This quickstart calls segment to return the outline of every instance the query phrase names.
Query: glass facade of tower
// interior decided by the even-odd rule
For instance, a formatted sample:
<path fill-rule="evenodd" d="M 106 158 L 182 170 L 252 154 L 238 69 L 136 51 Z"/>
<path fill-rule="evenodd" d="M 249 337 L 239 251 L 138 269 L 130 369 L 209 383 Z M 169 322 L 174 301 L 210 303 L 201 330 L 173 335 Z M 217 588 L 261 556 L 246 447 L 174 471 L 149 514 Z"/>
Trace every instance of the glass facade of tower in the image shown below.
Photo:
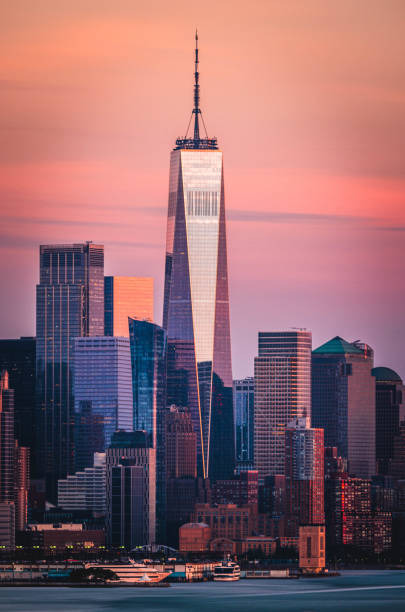
<path fill-rule="evenodd" d="M 165 477 L 165 452 L 164 437 L 166 398 L 166 356 L 167 352 L 166 333 L 160 326 L 146 321 L 141 321 L 129 318 L 129 325 L 132 374 L 133 406 L 133 430 L 146 432 L 149 447 L 156 449 L 156 525 L 158 542 L 163 542 L 165 538 L 165 516 L 166 512 Z"/>
<path fill-rule="evenodd" d="M 167 236 L 163 325 L 167 332 L 168 344 L 168 358 L 167 379 L 168 403 L 189 407 L 197 437 L 198 470 L 202 476 L 214 478 L 225 478 L 233 474 L 234 456 L 232 384 L 225 215 L 223 179 L 222 152 L 212 149 L 182 148 L 181 141 L 171 155 Z"/>
<path fill-rule="evenodd" d="M 102 246 L 89 243 L 68 245 L 41 245 L 40 250 L 40 282 L 37 286 L 36 311 L 36 391 L 38 476 L 46 476 L 48 497 L 55 500 L 57 480 L 74 471 L 73 418 L 73 358 L 74 338 L 82 336 L 104 335 L 104 250 Z"/>
<path fill-rule="evenodd" d="M 113 434 L 117 429 L 132 431 L 133 423 L 133 409 L 130 346 L 128 338 L 108 337 L 101 336 L 97 337 L 76 338 L 74 346 L 74 409 L 75 429 L 74 433 L 75 451 L 75 468 L 77 472 L 93 465 L 93 457 L 95 452 L 104 452 L 109 445 Z"/>

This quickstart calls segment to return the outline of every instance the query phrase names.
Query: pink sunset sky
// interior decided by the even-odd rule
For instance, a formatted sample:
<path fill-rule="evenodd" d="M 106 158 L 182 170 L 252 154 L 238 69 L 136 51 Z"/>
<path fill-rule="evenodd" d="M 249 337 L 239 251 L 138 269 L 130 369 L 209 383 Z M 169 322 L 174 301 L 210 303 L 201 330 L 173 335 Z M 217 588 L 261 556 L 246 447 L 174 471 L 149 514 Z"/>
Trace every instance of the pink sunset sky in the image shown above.
<path fill-rule="evenodd" d="M 369 343 L 375 350 L 375 365 L 387 365 L 405 377 L 405 171 L 405 3 L 401 0 L 282 0 L 222 1 L 52 0 L 16 0 L 3 4 L 0 25 L 1 146 L 0 151 L 1 252 L 0 257 L 0 338 L 35 334 L 35 285 L 38 279 L 38 244 L 92 240 L 105 244 L 105 274 L 154 276 L 156 285 L 156 322 L 161 322 L 169 158 L 176 137 L 184 135 L 192 105 L 194 31 L 197 25 L 200 39 L 201 103 L 209 134 L 217 137 L 224 153 L 234 377 L 252 375 L 258 332 L 303 326 L 313 331 L 314 348 L 335 335 Z"/>

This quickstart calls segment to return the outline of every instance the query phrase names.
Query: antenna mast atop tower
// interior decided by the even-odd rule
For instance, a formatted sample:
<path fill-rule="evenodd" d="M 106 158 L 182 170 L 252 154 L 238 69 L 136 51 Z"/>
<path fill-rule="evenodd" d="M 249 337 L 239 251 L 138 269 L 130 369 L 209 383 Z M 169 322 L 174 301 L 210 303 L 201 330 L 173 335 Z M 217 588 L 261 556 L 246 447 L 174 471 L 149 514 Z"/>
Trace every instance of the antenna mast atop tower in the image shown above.
<path fill-rule="evenodd" d="M 198 32 L 196 29 L 195 36 L 195 58 L 194 81 L 194 105 L 186 133 L 185 137 L 176 139 L 176 149 L 205 149 L 216 150 L 218 147 L 216 138 L 209 138 L 205 127 L 205 123 L 203 117 L 200 107 L 200 95 L 199 72 L 199 60 L 198 37 Z M 193 116 L 194 114 L 194 129 L 193 138 L 188 137 L 188 133 Z M 205 137 L 200 137 L 200 133 L 199 117 L 200 115 L 205 132 Z"/>
<path fill-rule="evenodd" d="M 198 56 L 198 33 L 196 29 L 195 38 L 195 70 L 194 77 L 195 75 L 194 94 L 194 105 L 193 114 L 195 115 L 194 120 L 194 140 L 197 141 L 200 139 L 199 130 L 199 122 L 198 115 L 202 113 L 199 107 L 200 95 L 199 75 L 198 68 L 199 61 Z"/>

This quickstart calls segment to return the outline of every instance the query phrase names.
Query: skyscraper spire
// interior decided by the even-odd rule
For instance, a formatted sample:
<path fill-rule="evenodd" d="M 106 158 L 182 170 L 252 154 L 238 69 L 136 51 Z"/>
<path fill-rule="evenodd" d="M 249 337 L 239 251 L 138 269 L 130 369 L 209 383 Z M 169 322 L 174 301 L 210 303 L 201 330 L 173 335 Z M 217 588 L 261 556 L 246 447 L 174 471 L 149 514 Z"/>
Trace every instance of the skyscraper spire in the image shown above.
<path fill-rule="evenodd" d="M 198 115 L 202 113 L 199 107 L 199 88 L 200 90 L 199 81 L 199 77 L 198 66 L 199 62 L 198 55 L 198 33 L 196 29 L 195 38 L 195 70 L 194 77 L 195 75 L 194 94 L 194 105 L 193 114 L 195 115 L 194 120 L 194 140 L 198 142 L 200 138 L 199 129 L 199 120 Z"/>
<path fill-rule="evenodd" d="M 195 59 L 194 82 L 194 105 L 187 128 L 185 136 L 176 140 L 176 149 L 205 149 L 216 150 L 218 146 L 216 138 L 209 138 L 207 132 L 203 116 L 200 107 L 200 96 L 199 73 L 199 59 L 198 36 L 198 32 L 196 29 L 195 36 Z M 193 115 L 194 117 L 194 129 L 193 136 L 189 137 L 189 131 Z M 201 117 L 202 124 L 206 135 L 202 137 L 200 135 L 200 128 L 199 117 Z"/>

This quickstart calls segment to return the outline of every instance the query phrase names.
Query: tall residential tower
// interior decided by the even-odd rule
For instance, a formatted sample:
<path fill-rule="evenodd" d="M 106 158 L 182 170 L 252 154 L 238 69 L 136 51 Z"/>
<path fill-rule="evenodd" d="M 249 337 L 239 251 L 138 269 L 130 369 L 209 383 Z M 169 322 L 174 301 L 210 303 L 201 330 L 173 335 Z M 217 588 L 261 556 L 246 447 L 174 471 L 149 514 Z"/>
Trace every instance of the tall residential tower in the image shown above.
<path fill-rule="evenodd" d="M 194 106 L 192 113 L 194 128 L 193 136 L 178 139 L 171 154 L 166 253 L 163 325 L 167 332 L 168 344 L 168 356 L 167 381 L 168 403 L 186 407 L 190 410 L 197 437 L 198 472 L 204 477 L 225 478 L 233 473 L 234 453 L 230 332 L 223 166 L 223 157 L 215 138 L 200 137 L 198 50 L 196 43 L 195 64 Z"/>

